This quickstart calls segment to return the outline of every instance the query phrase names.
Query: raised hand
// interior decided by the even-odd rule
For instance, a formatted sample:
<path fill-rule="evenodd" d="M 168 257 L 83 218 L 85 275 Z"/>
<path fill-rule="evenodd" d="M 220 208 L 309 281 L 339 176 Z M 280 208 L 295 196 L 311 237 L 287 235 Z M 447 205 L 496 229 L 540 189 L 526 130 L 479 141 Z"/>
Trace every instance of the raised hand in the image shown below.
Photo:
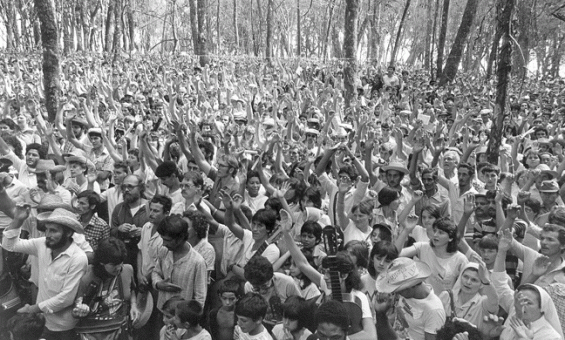
<path fill-rule="evenodd" d="M 530 198 L 531 194 L 530 192 L 526 191 L 520 191 L 517 196 L 517 203 L 520 205 L 524 205 L 526 201 Z"/>
<path fill-rule="evenodd" d="M 504 328 L 503 324 L 504 320 L 503 318 L 498 316 L 494 314 L 490 314 L 487 316 L 486 314 L 483 318 L 483 326 L 480 330 L 483 335 L 488 338 L 494 338 L 499 336 Z"/>
<path fill-rule="evenodd" d="M 16 220 L 20 221 L 24 221 L 29 217 L 31 210 L 31 206 L 28 204 L 17 204 L 15 208 L 14 215 L 13 219 Z"/>
<path fill-rule="evenodd" d="M 236 210 L 240 209 L 242 202 L 243 204 L 244 198 L 239 194 L 235 194 L 232 198 L 232 206 L 234 210 Z"/>
<path fill-rule="evenodd" d="M 279 199 L 283 198 L 290 188 L 290 184 L 288 182 L 284 182 L 281 186 L 281 188 L 276 190 L 275 191 L 273 194 L 274 197 Z"/>
<path fill-rule="evenodd" d="M 532 269 L 532 274 L 536 276 L 541 276 L 547 272 L 552 263 L 549 257 L 545 256 L 542 255 L 535 260 Z"/>
<path fill-rule="evenodd" d="M 511 205 L 507 207 L 507 211 L 506 212 L 507 216 L 506 217 L 510 219 L 516 219 L 521 209 L 522 208 L 518 205 Z"/>
<path fill-rule="evenodd" d="M 423 191 L 419 190 L 415 190 L 413 193 L 412 199 L 415 203 L 416 202 L 420 201 L 423 197 Z"/>
<path fill-rule="evenodd" d="M 475 204 L 475 195 L 471 194 L 470 194 L 464 197 L 464 213 L 466 214 L 470 214 L 474 212 L 476 207 Z"/>
<path fill-rule="evenodd" d="M 528 328 L 524 323 L 524 322 L 514 315 L 514 316 L 511 317 L 509 321 L 510 325 L 514 331 L 516 336 L 516 339 L 533 339 L 534 335 L 533 331 Z"/>
<path fill-rule="evenodd" d="M 290 232 L 292 228 L 293 222 L 292 218 L 289 212 L 282 208 L 279 212 L 281 220 L 280 221 L 280 227 L 283 232 Z"/>
<path fill-rule="evenodd" d="M 503 251 L 507 252 L 511 247 L 513 239 L 512 233 L 507 229 L 503 230 L 505 231 L 499 232 L 499 251 Z"/>
<path fill-rule="evenodd" d="M 405 220 L 404 224 L 406 229 L 409 233 L 410 234 L 415 228 L 417 224 L 419 217 L 416 215 L 409 215 Z"/>
<path fill-rule="evenodd" d="M 394 294 L 382 293 L 377 293 L 374 298 L 373 300 L 373 304 L 376 312 L 379 313 L 384 313 L 390 309 L 390 308 L 394 303 Z"/>

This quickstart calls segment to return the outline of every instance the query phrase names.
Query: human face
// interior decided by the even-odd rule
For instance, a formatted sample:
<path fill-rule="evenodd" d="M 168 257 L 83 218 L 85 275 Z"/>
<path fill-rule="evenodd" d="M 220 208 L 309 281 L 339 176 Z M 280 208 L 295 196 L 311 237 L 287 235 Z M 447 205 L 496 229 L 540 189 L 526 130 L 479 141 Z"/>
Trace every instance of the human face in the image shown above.
<path fill-rule="evenodd" d="M 221 159 L 220 160 L 217 165 L 218 165 L 218 171 L 217 175 L 221 178 L 229 176 L 231 174 L 229 173 L 230 167 L 229 165 L 225 160 Z"/>
<path fill-rule="evenodd" d="M 149 210 L 149 221 L 156 225 L 159 224 L 166 215 L 163 210 L 164 208 L 162 204 L 160 203 L 150 203 Z"/>
<path fill-rule="evenodd" d="M 319 340 L 346 340 L 346 334 L 343 329 L 336 325 L 331 323 L 323 322 L 319 323 L 316 331 L 316 335 L 317 335 Z"/>
<path fill-rule="evenodd" d="M 290 162 L 294 162 L 298 161 L 299 157 L 299 154 L 297 149 L 290 149 L 289 152 L 289 158 Z"/>
<path fill-rule="evenodd" d="M 299 330 L 298 327 L 298 320 L 292 320 L 288 318 L 284 317 L 283 318 L 283 327 L 290 332 L 294 332 Z"/>
<path fill-rule="evenodd" d="M 558 192 L 540 192 L 540 196 L 544 205 L 547 206 L 552 206 L 556 203 L 555 202 L 559 195 L 558 196 Z"/>
<path fill-rule="evenodd" d="M 247 188 L 248 192 L 251 197 L 257 197 L 261 186 L 261 183 L 258 177 L 251 177 L 247 182 Z"/>
<path fill-rule="evenodd" d="M 123 265 L 123 263 L 116 264 L 108 263 L 109 264 L 104 264 L 104 268 L 109 275 L 113 276 L 117 276 L 121 272 Z"/>
<path fill-rule="evenodd" d="M 163 246 L 167 248 L 170 251 L 174 251 L 184 244 L 185 240 L 177 238 L 174 238 L 167 235 L 161 235 L 162 240 L 163 242 Z"/>
<path fill-rule="evenodd" d="M 54 223 L 45 223 L 45 234 L 46 240 L 45 238 L 46 247 L 54 250 L 62 247 L 67 244 L 68 238 L 66 230 L 65 232 L 65 227 L 59 225 Z"/>
<path fill-rule="evenodd" d="M 450 241 L 452 241 L 452 239 L 450 238 L 448 233 L 440 229 L 434 228 L 433 229 L 433 236 L 432 241 L 435 247 L 438 247 L 436 248 L 447 246 Z"/>
<path fill-rule="evenodd" d="M 375 255 L 373 258 L 373 262 L 374 268 L 377 274 L 384 272 L 384 271 L 388 265 L 393 261 L 389 260 L 386 255 L 384 256 Z"/>
<path fill-rule="evenodd" d="M 83 215 L 88 213 L 95 207 L 91 207 L 88 201 L 88 198 L 86 197 L 82 197 L 77 199 L 77 203 L 75 208 L 76 212 L 80 215 Z"/>
<path fill-rule="evenodd" d="M 262 240 L 266 238 L 267 238 L 268 234 L 265 224 L 259 222 L 253 221 L 251 226 L 252 236 L 255 241 Z"/>
<path fill-rule="evenodd" d="M 400 183 L 402 179 L 402 173 L 396 170 L 388 170 L 386 173 L 386 177 L 388 184 L 391 188 L 398 188 L 400 187 Z"/>
<path fill-rule="evenodd" d="M 552 231 L 548 231 L 546 232 L 542 232 L 540 236 L 540 253 L 546 256 L 550 257 L 560 255 L 565 248 L 565 246 L 561 245 L 558 238 L 559 236 L 558 232 Z"/>
<path fill-rule="evenodd" d="M 78 138 L 82 137 L 83 129 L 81 125 L 73 124 L 72 125 L 72 131 L 75 137 Z"/>
<path fill-rule="evenodd" d="M 180 185 L 181 189 L 181 193 L 182 195 L 185 199 L 189 199 L 193 197 L 198 192 L 199 188 L 195 186 L 192 180 L 183 180 Z"/>
<path fill-rule="evenodd" d="M 255 334 L 254 334 L 259 326 L 260 326 L 262 322 L 261 318 L 255 321 L 252 319 L 248 317 L 237 315 L 237 323 L 240 327 L 242 332 L 248 334 L 253 335 L 257 335 Z"/>
<path fill-rule="evenodd" d="M 496 186 L 498 181 L 498 176 L 496 172 L 486 172 L 483 174 L 485 181 L 485 187 L 488 188 L 493 188 L 493 190 Z"/>
<path fill-rule="evenodd" d="M 364 213 L 359 210 L 361 209 L 356 209 L 351 215 L 351 219 L 357 228 L 364 228 L 368 226 L 370 221 L 370 215 Z"/>
<path fill-rule="evenodd" d="M 370 236 L 371 237 L 371 241 L 373 245 L 381 241 L 380 235 L 381 231 L 380 228 L 373 229 Z"/>
<path fill-rule="evenodd" d="M 89 138 L 93 148 L 95 149 L 99 148 L 103 146 L 102 139 L 101 137 L 93 135 L 89 136 Z"/>
<path fill-rule="evenodd" d="M 129 154 L 128 153 L 127 161 L 127 165 L 134 167 L 138 165 L 139 164 L 139 160 L 138 159 L 135 155 Z"/>
<path fill-rule="evenodd" d="M 123 192 L 124 202 L 129 203 L 133 203 L 137 201 L 141 196 L 141 192 L 139 187 L 139 183 L 136 177 L 132 176 L 127 176 L 123 181 L 121 188 Z"/>
<path fill-rule="evenodd" d="M 540 164 L 540 159 L 538 153 L 534 152 L 530 152 L 527 157 L 526 160 L 526 164 L 532 169 L 536 167 Z"/>
<path fill-rule="evenodd" d="M 11 133 L 12 131 L 9 126 L 4 124 L 0 124 L 0 132 L 6 132 Z"/>
<path fill-rule="evenodd" d="M 444 170 L 446 170 L 450 171 L 454 169 L 456 165 L 456 161 L 457 161 L 454 155 L 450 154 L 447 154 L 443 159 L 443 166 Z"/>
<path fill-rule="evenodd" d="M 537 131 L 535 135 L 537 139 L 546 138 L 547 138 L 547 133 L 545 131 L 541 130 L 539 131 Z"/>
<path fill-rule="evenodd" d="M 170 189 L 173 186 L 174 180 L 175 175 L 174 174 L 172 175 L 163 177 L 159 177 L 159 179 L 164 186 Z"/>
<path fill-rule="evenodd" d="M 34 168 L 36 167 L 38 162 L 40 158 L 39 153 L 36 149 L 30 149 L 26 154 L 26 163 L 29 167 Z"/>
<path fill-rule="evenodd" d="M 427 230 L 432 230 L 433 223 L 437 220 L 436 219 L 434 216 L 432 216 L 430 212 L 426 210 L 424 210 L 423 209 L 421 219 L 422 217 L 422 223 L 423 227 Z"/>
<path fill-rule="evenodd" d="M 481 216 L 486 216 L 488 213 L 489 203 L 486 197 L 484 196 L 476 196 L 475 199 L 475 211 L 476 215 Z"/>
<path fill-rule="evenodd" d="M 173 324 L 175 316 L 174 311 L 175 310 L 170 310 L 172 311 L 163 311 L 163 321 L 166 326 L 174 325 Z"/>
<path fill-rule="evenodd" d="M 468 294 L 475 294 L 480 290 L 481 284 L 477 271 L 471 269 L 467 269 L 462 273 L 461 278 L 461 291 Z"/>
<path fill-rule="evenodd" d="M 483 249 L 479 248 L 479 255 L 480 253 L 482 259 L 485 263 L 488 266 L 493 265 L 497 254 L 497 250 L 495 249 Z"/>
<path fill-rule="evenodd" d="M 527 205 L 525 205 L 524 208 L 524 210 L 529 220 L 532 221 L 536 219 L 537 217 L 537 215 L 532 208 Z"/>
<path fill-rule="evenodd" d="M 542 316 L 542 312 L 540 306 L 540 301 L 538 295 L 534 292 L 529 289 L 525 289 L 516 293 L 514 298 L 515 300 L 515 307 L 516 313 L 518 318 L 525 322 L 532 322 L 538 320 Z"/>
<path fill-rule="evenodd" d="M 190 162 L 187 165 L 188 171 L 191 172 L 199 172 L 200 170 L 200 169 L 197 164 Z"/>
<path fill-rule="evenodd" d="M 123 182 L 123 181 L 127 175 L 127 173 L 121 168 L 115 168 L 113 172 L 113 176 L 115 184 L 117 185 L 121 185 Z"/>
<path fill-rule="evenodd" d="M 315 237 L 312 233 L 303 232 L 300 236 L 301 236 L 301 242 L 304 248 L 309 249 L 315 247 L 317 241 Z"/>
<path fill-rule="evenodd" d="M 231 310 L 232 309 L 235 307 L 235 303 L 237 302 L 237 298 L 234 292 L 225 292 L 220 295 L 220 299 L 223 307 L 225 307 Z"/>
<path fill-rule="evenodd" d="M 390 203 L 389 207 L 394 211 L 396 211 L 399 207 L 401 202 L 400 201 L 400 197 L 398 196 L 394 201 Z"/>
<path fill-rule="evenodd" d="M 301 272 L 299 268 L 296 264 L 294 260 L 291 259 L 291 262 L 289 270 L 291 276 L 296 278 L 300 276 Z"/>
<path fill-rule="evenodd" d="M 460 168 L 458 172 L 458 176 L 459 186 L 461 187 L 469 185 L 471 181 L 472 177 L 471 172 L 470 174 L 469 169 L 465 168 Z"/>
<path fill-rule="evenodd" d="M 71 163 L 69 168 L 70 170 L 70 177 L 74 177 L 72 178 L 79 176 L 83 174 L 85 169 L 85 166 L 79 163 L 72 162 L 74 163 Z"/>
<path fill-rule="evenodd" d="M 421 179 L 425 189 L 427 190 L 431 190 L 435 188 L 436 186 L 436 182 L 434 179 L 432 174 L 431 173 L 427 173 L 423 175 Z"/>
<path fill-rule="evenodd" d="M 267 295 L 273 289 L 274 285 L 273 279 L 269 279 L 266 283 L 257 286 L 253 286 L 252 290 L 257 293 L 261 294 L 262 295 Z"/>

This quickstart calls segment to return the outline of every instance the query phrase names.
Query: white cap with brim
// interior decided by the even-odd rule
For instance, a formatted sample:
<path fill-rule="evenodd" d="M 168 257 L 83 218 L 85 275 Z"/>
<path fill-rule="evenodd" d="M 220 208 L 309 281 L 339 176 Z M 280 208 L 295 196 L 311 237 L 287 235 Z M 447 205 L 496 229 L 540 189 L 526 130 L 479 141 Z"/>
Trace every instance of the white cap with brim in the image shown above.
<path fill-rule="evenodd" d="M 394 170 L 401 172 L 405 174 L 409 174 L 409 172 L 408 170 L 402 163 L 398 162 L 392 162 L 388 165 L 383 167 L 382 168 L 383 171 Z"/>
<path fill-rule="evenodd" d="M 400 257 L 392 261 L 387 268 L 384 273 L 381 273 L 376 280 L 375 287 L 378 292 L 385 293 L 395 293 L 414 286 L 422 282 L 432 274 L 430 268 L 427 264 L 404 257 Z"/>
<path fill-rule="evenodd" d="M 51 212 L 41 213 L 37 215 L 37 220 L 44 223 L 53 223 L 67 227 L 78 233 L 83 234 L 84 230 L 81 224 L 78 220 L 77 215 L 73 213 L 68 210 L 61 208 L 57 208 Z"/>

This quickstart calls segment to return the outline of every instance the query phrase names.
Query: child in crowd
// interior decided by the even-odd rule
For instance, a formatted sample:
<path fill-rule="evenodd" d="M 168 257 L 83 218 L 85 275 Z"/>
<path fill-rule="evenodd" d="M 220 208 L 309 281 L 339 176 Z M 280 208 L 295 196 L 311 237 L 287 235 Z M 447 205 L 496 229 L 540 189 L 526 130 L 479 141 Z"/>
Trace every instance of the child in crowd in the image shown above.
<path fill-rule="evenodd" d="M 215 340 L 232 340 L 233 336 L 236 319 L 234 311 L 236 303 L 238 299 L 239 283 L 234 280 L 223 280 L 218 287 L 218 293 L 222 306 L 213 310 L 209 314 L 210 332 Z"/>
<path fill-rule="evenodd" d="M 44 329 L 45 320 L 42 314 L 26 313 L 22 313 L 14 316 L 8 320 L 6 325 L 7 335 L 8 336 L 7 340 L 40 340 Z"/>
<path fill-rule="evenodd" d="M 160 340 L 170 340 L 173 334 L 180 339 L 185 333 L 187 329 L 178 328 L 175 326 L 174 321 L 176 313 L 176 308 L 179 303 L 185 301 L 182 297 L 178 296 L 172 297 L 163 304 L 161 311 L 163 315 L 163 321 L 164 325 L 160 331 Z"/>
<path fill-rule="evenodd" d="M 322 248 L 321 242 L 322 238 L 322 228 L 318 222 L 312 221 L 306 221 L 302 226 L 300 232 L 300 238 L 302 245 L 303 249 L 311 252 L 315 265 L 314 267 L 317 268 L 321 265 L 321 259 L 327 256 L 326 255 Z"/>
<path fill-rule="evenodd" d="M 176 306 L 174 321 L 174 325 L 179 329 L 184 329 L 185 332 L 181 339 L 204 340 L 212 340 L 210 333 L 201 326 L 203 311 L 202 305 L 197 300 L 192 300 L 190 301 L 185 301 L 179 302 Z"/>
<path fill-rule="evenodd" d="M 235 328 L 233 339 L 236 340 L 273 340 L 272 337 L 263 325 L 263 320 L 266 314 L 268 306 L 264 298 L 258 293 L 249 292 L 242 297 L 236 304 L 235 311 L 237 318 L 237 324 Z"/>
<path fill-rule="evenodd" d="M 292 258 L 290 258 L 290 267 L 289 271 L 290 275 L 294 278 L 298 285 L 304 298 L 309 299 L 313 298 L 320 295 L 321 293 L 317 286 L 306 276 L 303 274 Z M 303 247 L 302 252 L 311 266 L 316 267 L 314 259 L 312 252 L 304 248 Z"/>
<path fill-rule="evenodd" d="M 305 322 L 308 318 L 308 311 L 305 299 L 297 296 L 290 296 L 283 304 L 283 323 L 275 325 L 272 332 L 274 337 L 278 340 L 305 340 L 312 334 L 305 326 Z"/>

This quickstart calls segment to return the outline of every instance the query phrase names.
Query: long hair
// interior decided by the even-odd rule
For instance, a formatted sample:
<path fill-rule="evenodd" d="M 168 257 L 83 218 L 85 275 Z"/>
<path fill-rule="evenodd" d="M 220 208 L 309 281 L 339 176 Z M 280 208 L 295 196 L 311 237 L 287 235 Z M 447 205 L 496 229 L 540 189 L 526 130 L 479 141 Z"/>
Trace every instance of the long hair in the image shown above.
<path fill-rule="evenodd" d="M 349 253 L 345 251 L 341 251 L 336 254 L 336 262 L 337 270 L 341 277 L 347 275 L 344 282 L 345 284 L 346 292 L 350 293 L 352 289 L 360 290 L 364 287 L 359 273 Z M 329 264 L 328 261 L 329 259 L 327 257 L 322 260 L 322 268 L 328 268 Z"/>
<path fill-rule="evenodd" d="M 437 229 L 446 232 L 451 240 L 447 245 L 446 251 L 449 253 L 455 253 L 457 250 L 457 246 L 459 242 L 459 238 L 457 232 L 457 228 L 454 223 L 450 220 L 446 218 L 442 218 L 437 220 L 433 224 L 433 229 Z M 435 247 L 432 240 L 430 240 L 431 247 Z"/>

